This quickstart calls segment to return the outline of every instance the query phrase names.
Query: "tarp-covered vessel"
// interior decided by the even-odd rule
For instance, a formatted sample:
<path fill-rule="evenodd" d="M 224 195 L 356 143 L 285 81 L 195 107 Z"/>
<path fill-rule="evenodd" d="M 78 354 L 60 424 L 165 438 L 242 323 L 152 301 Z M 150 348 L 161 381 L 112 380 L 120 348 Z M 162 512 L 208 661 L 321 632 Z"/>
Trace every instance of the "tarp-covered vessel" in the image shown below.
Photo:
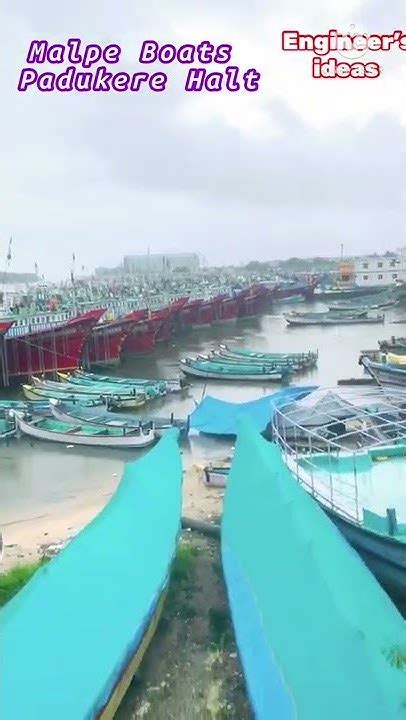
<path fill-rule="evenodd" d="M 182 467 L 175 431 L 170 431 L 150 453 L 136 463 L 127 464 L 119 489 L 106 507 L 61 553 L 40 569 L 26 587 L 7 604 L 0 614 L 1 632 L 0 717 L 4 720 L 25 720 L 37 718 L 43 720 L 112 719 L 153 635 L 163 605 L 171 562 L 175 553 L 180 526 Z"/>

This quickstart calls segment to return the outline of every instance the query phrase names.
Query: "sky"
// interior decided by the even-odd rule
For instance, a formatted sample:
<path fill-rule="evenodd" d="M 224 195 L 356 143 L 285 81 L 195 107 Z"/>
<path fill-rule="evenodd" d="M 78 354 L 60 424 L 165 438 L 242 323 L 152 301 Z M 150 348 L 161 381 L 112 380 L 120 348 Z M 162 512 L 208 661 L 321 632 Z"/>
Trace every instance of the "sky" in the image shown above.
<path fill-rule="evenodd" d="M 368 53 L 361 60 L 380 62 L 382 76 L 374 80 L 314 80 L 311 75 L 312 53 L 284 53 L 281 48 L 281 31 L 294 28 L 303 33 L 324 33 L 334 27 L 340 32 L 388 33 L 406 26 L 405 0 L 340 0 L 335 8 L 324 0 L 191 0 L 120 0 L 27 1 L 2 0 L 0 12 L 0 269 L 6 261 L 8 239 L 13 236 L 10 270 L 32 272 L 36 264 L 47 277 L 58 278 L 69 275 L 74 252 L 77 270 L 118 265 L 127 253 L 196 251 L 210 264 L 234 264 L 294 256 L 339 255 L 342 243 L 347 255 L 393 250 L 406 244 L 406 52 Z M 167 71 L 169 83 L 165 92 L 113 93 L 42 93 L 32 88 L 21 94 L 16 87 L 32 39 L 64 44 L 71 37 L 81 38 L 83 43 L 119 44 L 123 51 L 117 71 Z M 244 70 L 254 67 L 262 74 L 258 92 L 186 93 L 183 87 L 188 68 L 179 64 L 142 66 L 137 62 L 141 45 L 146 38 L 176 45 L 206 41 L 233 45 L 232 63 Z M 65 67 L 42 65 L 40 71 L 63 71 Z"/>

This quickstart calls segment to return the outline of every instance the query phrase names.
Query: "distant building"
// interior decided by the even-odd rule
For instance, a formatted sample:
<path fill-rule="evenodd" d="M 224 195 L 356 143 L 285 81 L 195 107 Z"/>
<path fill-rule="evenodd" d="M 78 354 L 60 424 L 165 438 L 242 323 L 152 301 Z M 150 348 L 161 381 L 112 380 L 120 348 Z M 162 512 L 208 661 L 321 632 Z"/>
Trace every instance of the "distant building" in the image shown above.
<path fill-rule="evenodd" d="M 355 283 L 359 286 L 368 286 L 372 287 L 383 286 L 390 286 L 406 279 L 406 255 L 402 251 L 399 253 L 393 253 L 382 255 L 373 255 L 354 258 L 353 263 L 353 272 Z"/>
<path fill-rule="evenodd" d="M 167 275 L 177 271 L 183 271 L 193 273 L 199 270 L 200 265 L 199 256 L 194 253 L 179 253 L 173 254 L 170 253 L 166 254 L 146 254 L 125 256 L 123 262 L 124 272 L 131 274 L 136 274 L 145 275 L 149 274 L 162 275 Z"/>

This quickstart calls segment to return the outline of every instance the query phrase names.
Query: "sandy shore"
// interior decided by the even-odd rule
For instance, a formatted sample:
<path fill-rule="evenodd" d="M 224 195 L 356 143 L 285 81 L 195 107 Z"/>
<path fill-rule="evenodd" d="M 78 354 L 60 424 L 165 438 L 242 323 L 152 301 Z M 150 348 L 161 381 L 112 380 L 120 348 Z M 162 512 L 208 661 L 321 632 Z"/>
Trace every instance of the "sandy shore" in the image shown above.
<path fill-rule="evenodd" d="M 4 548 L 4 553 L 2 569 L 6 570 L 18 564 L 35 561 L 41 557 L 45 551 L 56 549 L 76 534 L 98 514 L 110 499 L 112 493 L 104 493 L 84 499 L 79 498 L 45 508 L 43 513 L 23 519 L 19 519 L 2 525 Z M 209 520 L 221 512 L 224 491 L 213 488 L 206 488 L 200 481 L 195 466 L 190 466 L 184 474 L 183 493 L 183 514 L 194 519 Z"/>

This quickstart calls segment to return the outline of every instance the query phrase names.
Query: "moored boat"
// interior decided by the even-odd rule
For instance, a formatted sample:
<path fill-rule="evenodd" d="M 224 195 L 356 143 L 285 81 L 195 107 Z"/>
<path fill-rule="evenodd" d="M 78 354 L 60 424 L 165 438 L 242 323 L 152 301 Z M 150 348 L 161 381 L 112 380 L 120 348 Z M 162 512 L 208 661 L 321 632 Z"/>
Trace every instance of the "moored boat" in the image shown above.
<path fill-rule="evenodd" d="M 218 379 L 231 381 L 236 380 L 240 381 L 279 382 L 289 377 L 283 368 L 281 371 L 275 370 L 272 366 L 262 365 L 241 365 L 235 366 L 217 362 L 207 361 L 202 361 L 192 358 L 180 359 L 180 369 L 187 375 L 208 379 Z"/>
<path fill-rule="evenodd" d="M 384 314 L 372 315 L 368 315 L 365 311 L 350 313 L 331 312 L 325 313 L 299 313 L 293 312 L 283 314 L 288 326 L 292 327 L 297 326 L 313 326 L 317 325 L 326 326 L 364 324 L 383 324 L 385 320 Z"/>
<path fill-rule="evenodd" d="M 234 357 L 252 359 L 256 359 L 261 362 L 273 361 L 281 359 L 301 363 L 309 367 L 311 367 L 317 364 L 318 356 L 318 351 L 309 351 L 301 353 L 276 353 L 262 352 L 248 349 L 231 347 L 224 344 L 219 344 L 220 353 L 226 357 Z"/>
<path fill-rule="evenodd" d="M 72 422 L 64 422 L 51 418 L 25 416 L 21 413 L 15 412 L 16 424 L 21 432 L 36 439 L 68 444 L 87 446 L 94 446 L 114 448 L 142 448 L 152 444 L 155 440 L 154 425 L 133 427 L 94 425 L 87 423 L 79 424 Z"/>
<path fill-rule="evenodd" d="M 175 392 L 179 392 L 188 388 L 188 384 L 183 378 L 157 379 L 135 378 L 116 376 L 108 376 L 91 373 L 81 370 L 77 370 L 70 374 L 58 373 L 58 377 L 63 381 L 68 381 L 74 378 L 79 378 L 83 381 L 100 383 L 117 384 L 121 386 L 128 385 L 133 385 L 142 387 L 151 386 L 155 386 L 170 393 Z"/>
<path fill-rule="evenodd" d="M 258 720 L 307 718 L 311 720 L 354 718 L 358 720 L 397 719 L 404 699 L 404 674 L 397 666 L 395 658 L 405 651 L 405 624 L 398 611 L 364 565 L 321 510 L 296 482 L 283 462 L 279 448 L 268 443 L 243 426 L 238 439 L 225 499 L 222 526 L 222 563 L 239 653 L 243 665 L 253 716 Z"/>
<path fill-rule="evenodd" d="M 135 325 L 135 320 L 122 318 L 114 321 L 102 323 L 97 323 L 92 329 L 84 349 L 82 357 L 85 366 L 102 365 L 116 365 L 120 363 L 122 351 L 126 340 L 128 336 L 132 331 Z"/>
<path fill-rule="evenodd" d="M 149 426 L 152 424 L 158 437 L 171 428 L 177 428 L 182 438 L 187 435 L 189 427 L 188 419 L 184 420 L 176 419 L 173 415 L 168 418 L 155 417 L 153 416 L 147 419 L 127 414 L 120 414 L 111 412 L 103 408 L 99 408 L 73 407 L 61 402 L 55 400 L 51 400 L 50 405 L 52 413 L 57 420 L 70 423 L 74 422 L 87 423 L 111 427 L 115 427 L 136 428 L 140 426 Z"/>
<path fill-rule="evenodd" d="M 171 564 L 175 554 L 180 530 L 182 467 L 175 431 L 171 431 L 142 459 L 127 464 L 119 488 L 101 513 L 54 558 L 40 568 L 31 580 L 1 611 L 2 643 L 2 669 L 0 681 L 2 720 L 27 720 L 34 717 L 43 720 L 82 720 L 90 717 L 105 720 L 113 718 L 155 632 L 165 601 Z"/>
<path fill-rule="evenodd" d="M 26 398 L 31 401 L 46 400 L 55 399 L 70 403 L 75 402 L 88 404 L 90 402 L 103 403 L 112 408 L 137 408 L 145 404 L 145 396 L 141 395 L 125 395 L 107 391 L 99 394 L 95 393 L 80 393 L 72 391 L 67 392 L 62 390 L 50 389 L 23 384 L 21 387 Z"/>
<path fill-rule="evenodd" d="M 80 366 L 82 353 L 86 342 L 94 326 L 100 319 L 104 313 L 105 309 L 96 309 L 64 321 L 41 325 L 35 325 L 32 329 L 29 324 L 12 327 L 5 336 L 5 346 L 7 378 L 54 372 L 58 370 L 71 370 Z"/>

